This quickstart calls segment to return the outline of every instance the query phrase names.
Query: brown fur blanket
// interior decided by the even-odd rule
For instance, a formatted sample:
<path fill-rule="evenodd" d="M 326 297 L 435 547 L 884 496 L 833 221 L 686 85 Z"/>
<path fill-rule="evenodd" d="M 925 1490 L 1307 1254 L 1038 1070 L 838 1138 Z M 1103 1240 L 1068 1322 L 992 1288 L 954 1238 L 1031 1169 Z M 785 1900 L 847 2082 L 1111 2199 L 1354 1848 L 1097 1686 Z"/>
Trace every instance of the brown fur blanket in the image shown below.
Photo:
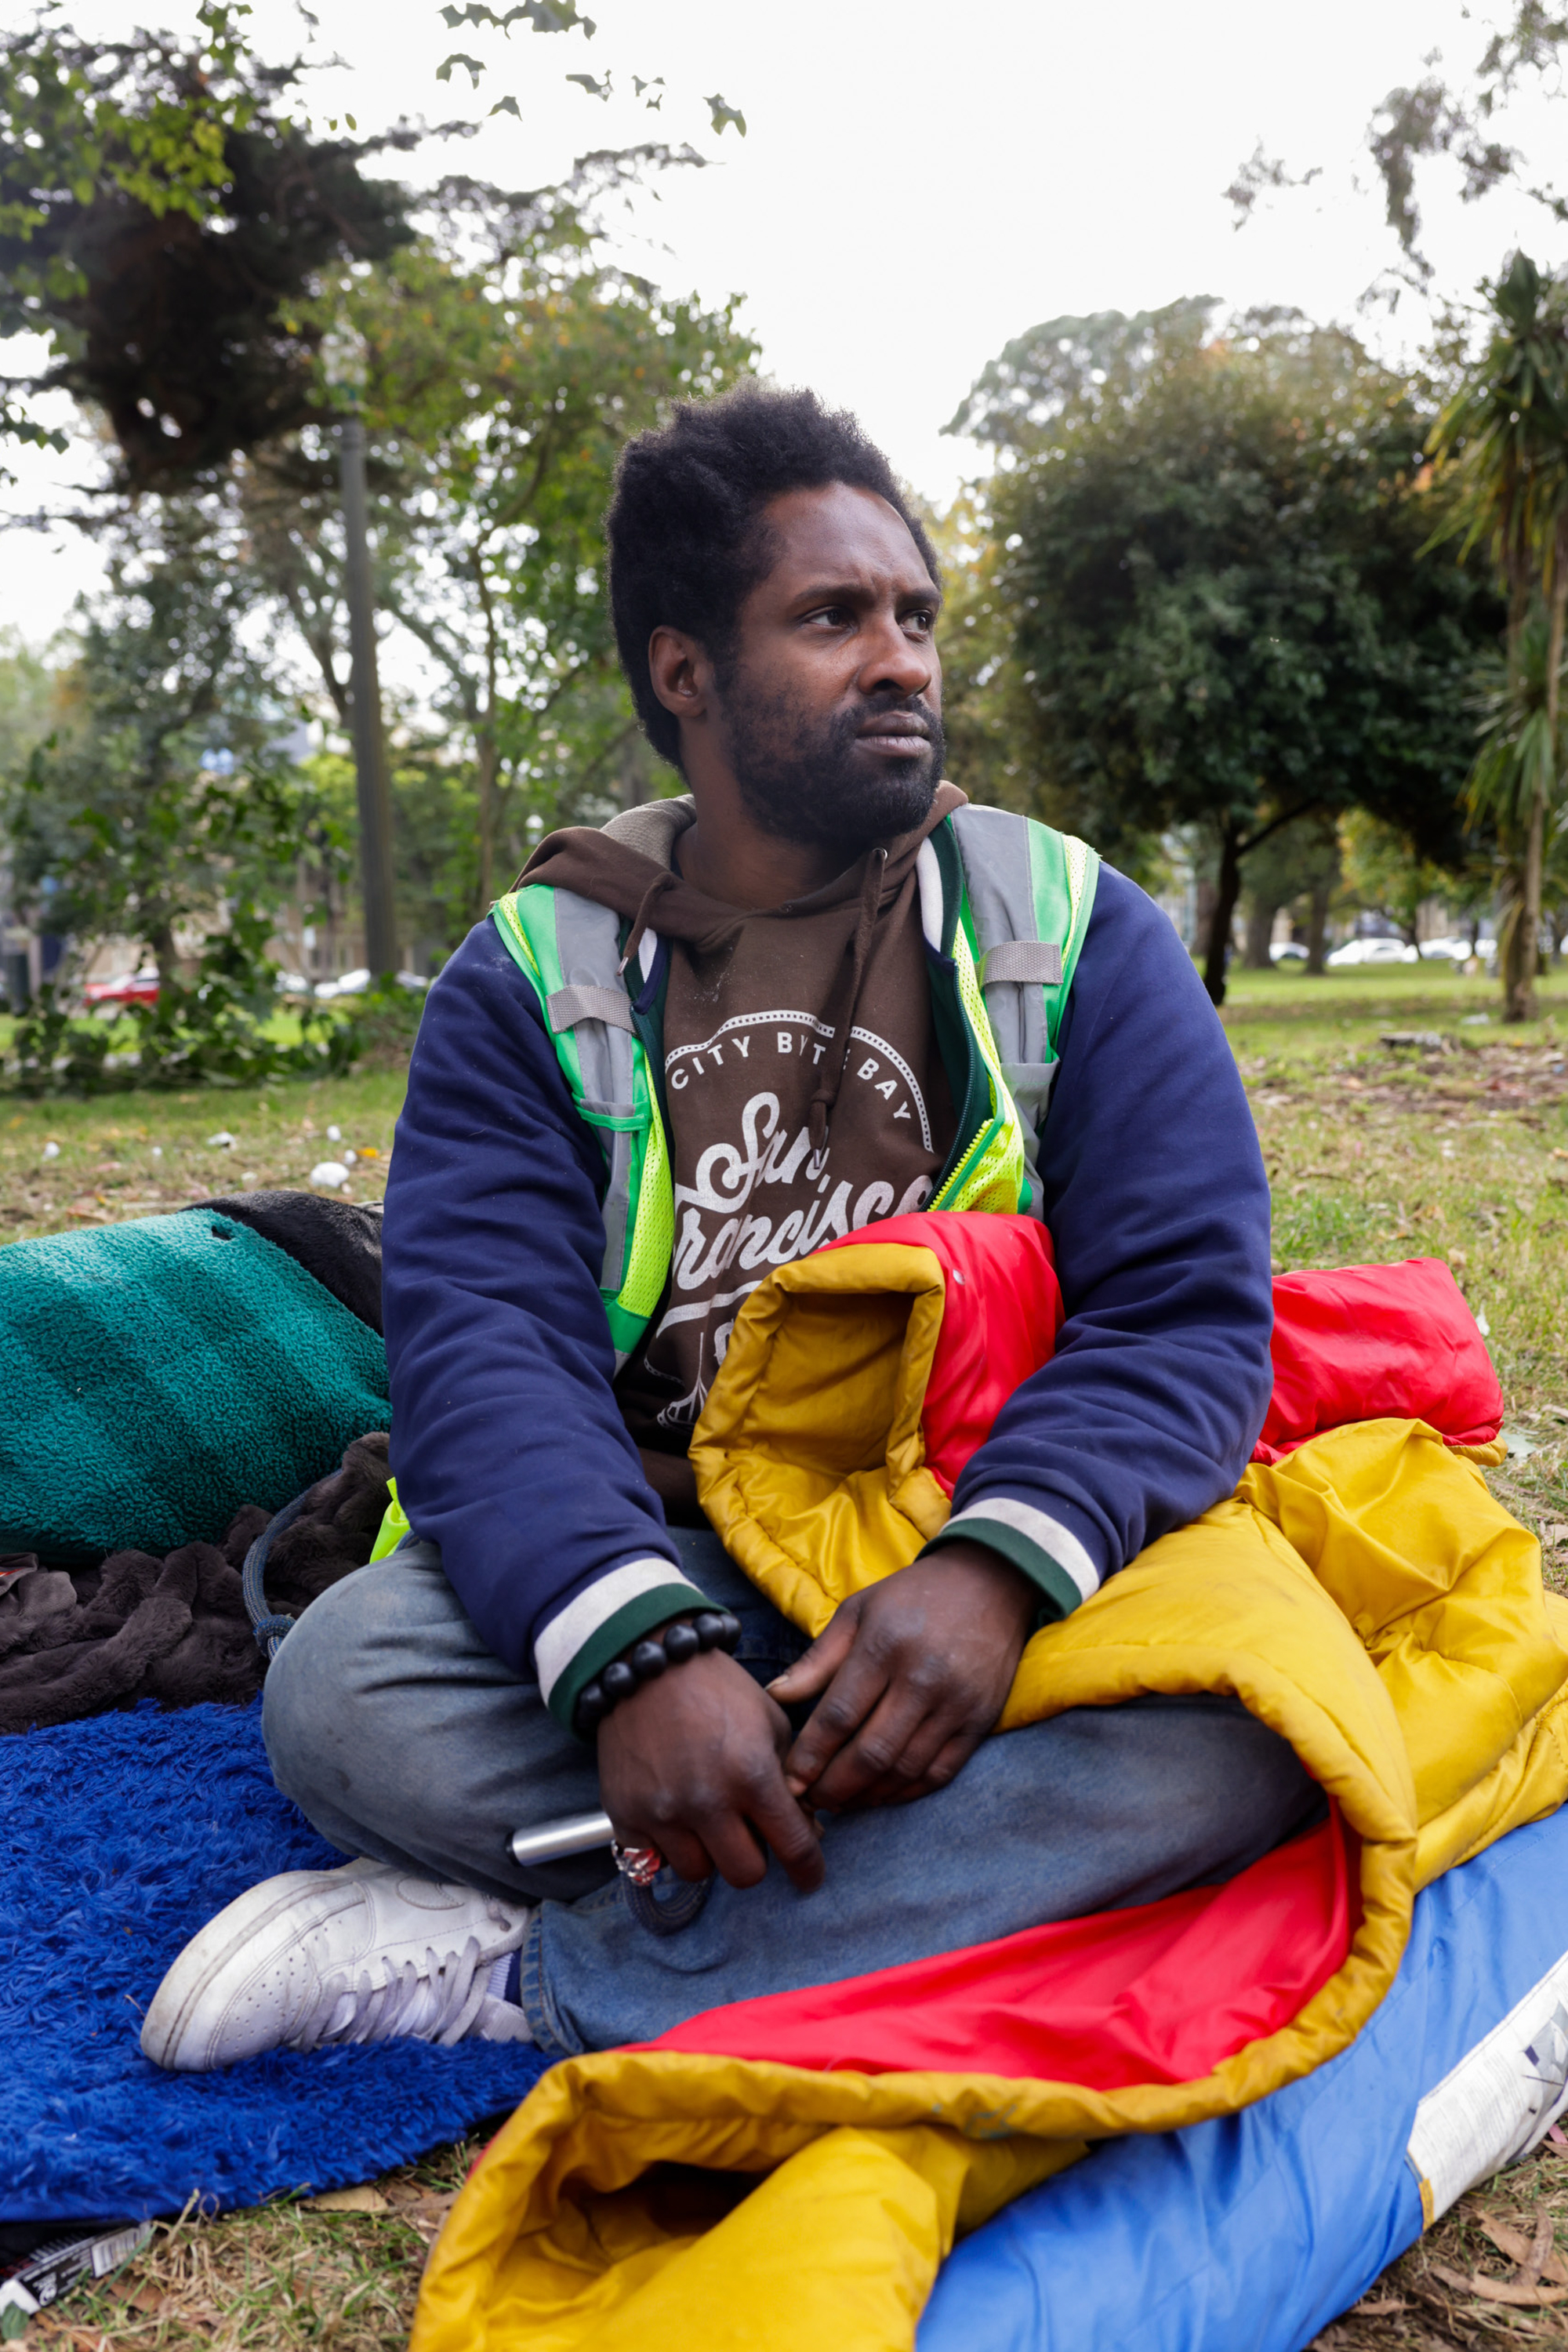
<path fill-rule="evenodd" d="M 92 1570 L 49 1571 L 15 1556 L 0 1562 L 0 1734 L 61 1723 L 151 1698 L 170 1708 L 208 1700 L 243 1706 L 260 1689 L 265 1666 L 242 1601 L 240 1573 L 247 1550 L 269 1520 L 266 1509 L 249 1505 L 237 1514 L 220 1545 L 200 1542 L 183 1545 L 161 1559 L 139 1551 L 116 1552 Z M 297 1615 L 321 1592 L 367 1560 L 388 1499 L 388 1436 L 374 1432 L 348 1446 L 341 1468 L 317 1484 L 300 1517 L 276 1537 L 267 1560 L 267 1598 L 272 1609 Z"/>

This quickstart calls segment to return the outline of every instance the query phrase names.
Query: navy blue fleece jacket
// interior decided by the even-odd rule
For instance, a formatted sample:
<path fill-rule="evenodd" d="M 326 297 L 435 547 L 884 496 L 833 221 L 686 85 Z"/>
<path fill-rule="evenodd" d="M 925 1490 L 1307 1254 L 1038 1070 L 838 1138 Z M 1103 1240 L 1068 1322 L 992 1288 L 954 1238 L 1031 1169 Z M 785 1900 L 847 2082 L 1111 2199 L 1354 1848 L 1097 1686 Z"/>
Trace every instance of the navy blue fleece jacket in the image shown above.
<path fill-rule="evenodd" d="M 598 1295 L 605 1161 L 597 1138 L 577 1117 L 532 992 L 489 920 L 477 927 L 433 987 L 412 1060 L 407 1100 L 396 1133 L 384 1217 L 384 1309 L 393 1405 L 393 1465 L 413 1528 L 438 1544 L 446 1571 L 482 1638 L 512 1670 L 538 1679 L 563 1718 L 583 1682 L 630 1639 L 695 1600 L 612 1392 L 613 1353 Z M 1058 1045 L 1060 1057 L 1037 1160 L 1068 1317 L 1053 1360 L 1016 1392 L 958 1482 L 945 1539 L 970 1535 L 1005 1551 L 1035 1577 L 1050 1609 L 1066 1612 L 1161 1534 L 1191 1520 L 1233 1488 L 1260 1429 L 1271 1386 L 1268 1192 L 1249 1109 L 1222 1027 L 1169 920 L 1134 885 L 1103 867 Z"/>

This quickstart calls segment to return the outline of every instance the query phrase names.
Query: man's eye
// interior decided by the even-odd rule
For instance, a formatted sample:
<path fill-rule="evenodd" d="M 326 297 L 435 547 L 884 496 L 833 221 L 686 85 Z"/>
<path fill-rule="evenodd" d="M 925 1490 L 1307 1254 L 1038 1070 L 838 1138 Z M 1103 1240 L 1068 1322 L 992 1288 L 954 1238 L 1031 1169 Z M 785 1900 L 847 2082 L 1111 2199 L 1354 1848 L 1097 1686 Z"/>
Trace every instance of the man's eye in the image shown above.
<path fill-rule="evenodd" d="M 936 614 L 934 608 L 923 607 L 908 611 L 904 616 L 905 626 L 927 635 L 935 627 Z"/>

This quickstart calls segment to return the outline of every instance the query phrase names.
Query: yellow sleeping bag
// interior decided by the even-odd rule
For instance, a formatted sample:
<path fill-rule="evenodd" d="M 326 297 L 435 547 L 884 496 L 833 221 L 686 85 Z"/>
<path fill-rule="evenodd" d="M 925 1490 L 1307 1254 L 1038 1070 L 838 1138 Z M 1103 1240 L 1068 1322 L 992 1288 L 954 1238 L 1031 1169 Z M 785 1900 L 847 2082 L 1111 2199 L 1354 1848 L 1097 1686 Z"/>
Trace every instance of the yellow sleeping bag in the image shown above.
<path fill-rule="evenodd" d="M 1331 1430 L 1243 1477 L 1233 1496 L 1146 1550 L 1068 1618 L 1037 1633 L 1026 1648 L 999 1732 L 1070 1708 L 1154 1693 L 1232 1693 L 1292 1745 L 1353 1834 L 1359 1915 L 1343 1961 L 1284 2026 L 1237 2049 L 1199 2080 L 1135 2082 L 1118 2088 L 964 2073 L 823 2071 L 682 2049 L 610 2050 L 555 2065 L 496 2137 L 460 2197 L 427 2267 L 411 2352 L 910 2352 L 925 2298 L 952 2241 L 1105 2135 L 1177 2128 L 1251 2103 L 1342 2051 L 1385 1994 L 1400 1961 L 1418 1887 L 1568 1795 L 1568 1606 L 1542 1593 L 1538 1545 L 1491 1496 L 1477 1466 L 1421 1420 L 1378 1419 Z M 693 1446 L 705 1505 L 734 1557 L 796 1622 L 815 1629 L 842 1595 L 913 1557 L 935 1506 L 910 1433 L 910 1349 L 929 1347 L 929 1315 L 887 1313 L 887 1267 L 879 1295 L 845 1280 L 827 1255 L 781 1271 L 748 1302 Z M 824 1345 L 888 1405 L 852 1469 L 824 1477 Z M 805 1289 L 819 1330 L 812 1350 L 774 1344 Z M 927 1269 L 892 1272 L 917 1308 Z"/>

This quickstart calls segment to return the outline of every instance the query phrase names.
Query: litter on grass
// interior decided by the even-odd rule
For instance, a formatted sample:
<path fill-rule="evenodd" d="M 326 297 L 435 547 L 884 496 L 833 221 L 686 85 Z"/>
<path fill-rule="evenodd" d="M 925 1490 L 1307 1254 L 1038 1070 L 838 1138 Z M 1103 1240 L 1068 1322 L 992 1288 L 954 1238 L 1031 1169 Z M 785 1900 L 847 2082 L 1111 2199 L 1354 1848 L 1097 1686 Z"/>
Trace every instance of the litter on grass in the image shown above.
<path fill-rule="evenodd" d="M 151 2238 L 153 2224 L 147 2221 L 39 2230 L 37 2242 L 16 2261 L 5 2264 L 0 2292 L 0 2334 L 8 2338 L 24 2333 L 26 2318 L 52 2304 L 82 2278 L 102 2279 L 141 2250 Z M 13 2315 L 19 2315 L 20 2326 L 14 2323 Z"/>
<path fill-rule="evenodd" d="M 381 2214 L 390 2210 L 389 2200 L 373 2184 L 363 2183 L 314 2196 L 303 2200 L 309 2210 L 326 2212 Z"/>

